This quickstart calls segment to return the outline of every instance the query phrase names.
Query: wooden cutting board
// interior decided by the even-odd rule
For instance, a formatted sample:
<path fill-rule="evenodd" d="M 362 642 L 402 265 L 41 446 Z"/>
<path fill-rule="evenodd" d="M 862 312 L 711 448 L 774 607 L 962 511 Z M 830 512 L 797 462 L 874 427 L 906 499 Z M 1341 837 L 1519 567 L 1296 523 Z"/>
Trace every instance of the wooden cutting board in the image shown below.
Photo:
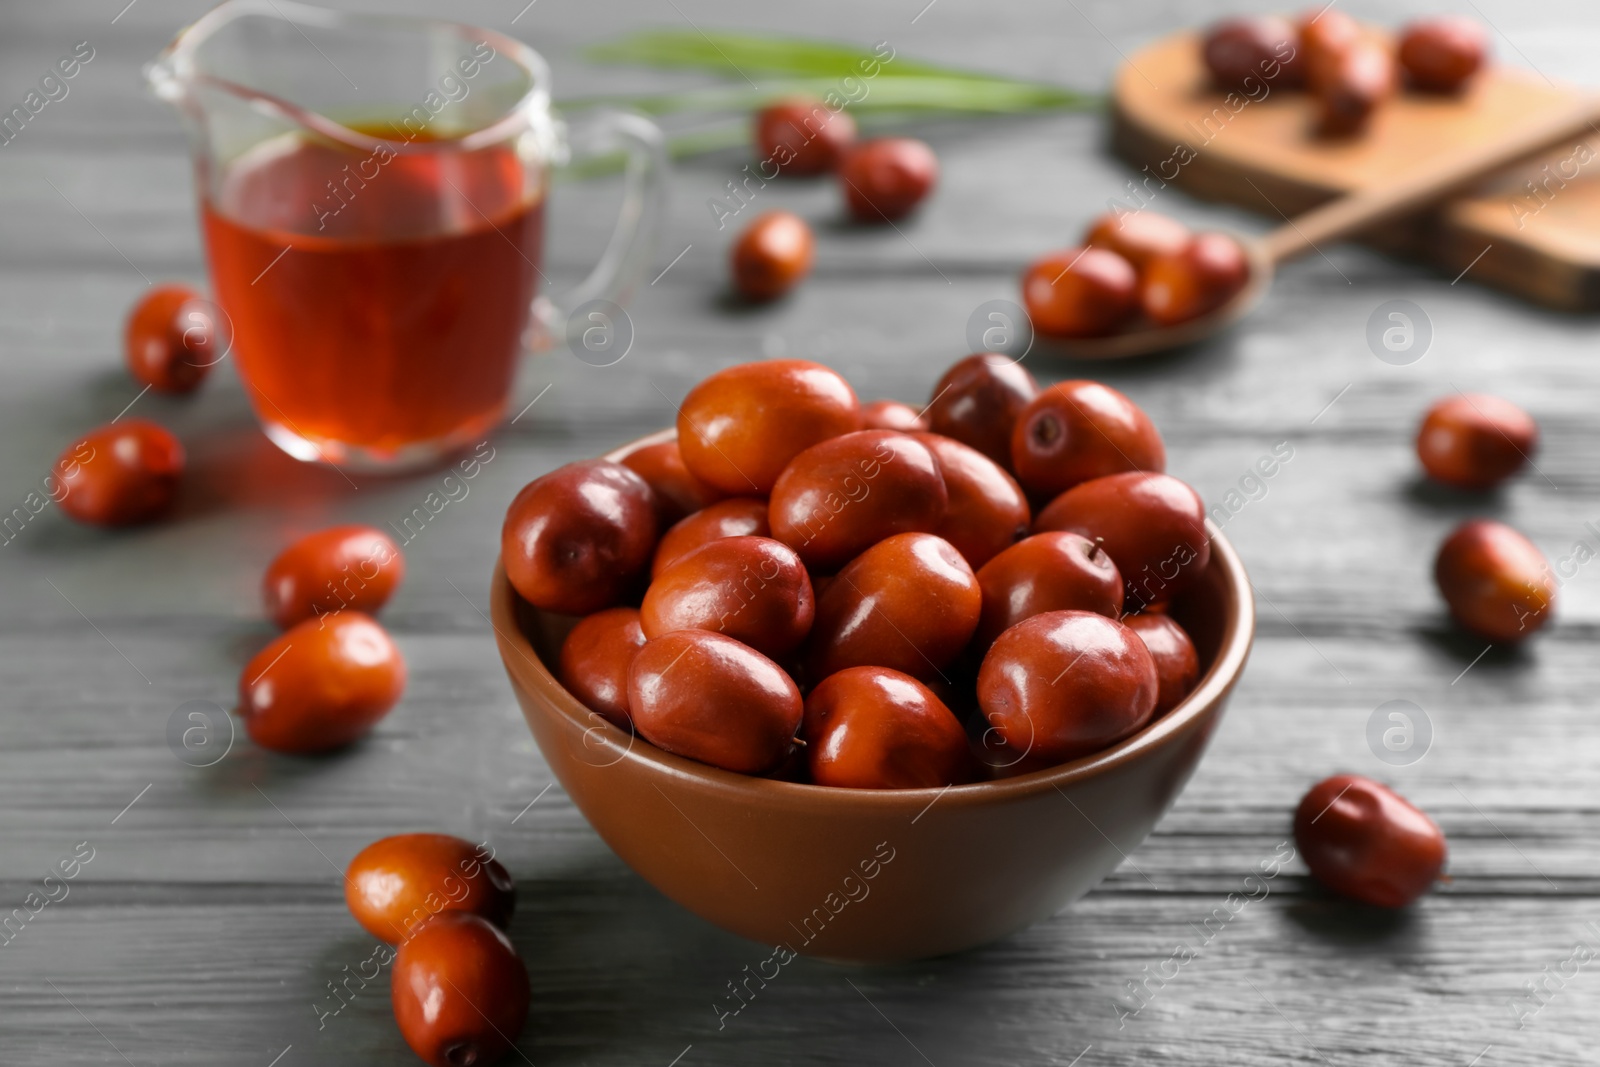
<path fill-rule="evenodd" d="M 1212 87 L 1201 60 L 1199 35 L 1188 31 L 1161 39 L 1132 55 L 1116 73 L 1112 103 L 1114 150 L 1141 170 L 1134 183 L 1154 211 L 1168 188 L 1239 205 L 1279 223 L 1336 196 L 1376 186 L 1453 152 L 1492 141 L 1536 114 L 1560 111 L 1582 98 L 1582 92 L 1514 67 L 1493 67 L 1483 72 L 1460 98 L 1402 92 L 1385 104 L 1364 136 L 1346 140 L 1325 140 L 1312 134 L 1312 102 L 1304 92 L 1271 86 L 1230 98 Z M 1567 143 L 1495 177 L 1426 214 L 1386 224 L 1362 236 L 1364 241 L 1390 252 L 1433 264 L 1453 278 L 1465 270 L 1467 278 L 1552 307 L 1571 310 L 1600 309 L 1600 132 L 1587 141 Z M 1126 190 L 1122 202 L 1135 206 L 1135 193 Z"/>

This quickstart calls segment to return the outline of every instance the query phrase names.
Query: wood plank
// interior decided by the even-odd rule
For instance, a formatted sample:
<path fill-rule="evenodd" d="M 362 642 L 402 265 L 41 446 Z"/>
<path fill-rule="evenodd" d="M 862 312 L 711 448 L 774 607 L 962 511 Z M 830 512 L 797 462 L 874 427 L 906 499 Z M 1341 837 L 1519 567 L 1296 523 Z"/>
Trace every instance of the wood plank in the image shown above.
<path fill-rule="evenodd" d="M 1558 900 L 1439 898 L 1415 915 L 1385 921 L 1347 906 L 1278 886 L 1225 922 L 1214 916 L 1226 893 L 1177 898 L 1157 916 L 1141 896 L 1097 891 L 1070 913 L 995 945 L 963 956 L 892 968 L 846 969 L 802 959 L 788 965 L 719 1029 L 719 1011 L 736 1005 L 727 988 L 769 951 L 720 933 L 639 886 L 619 885 L 603 861 L 527 877 L 511 933 L 529 964 L 534 1004 L 519 1046 L 532 1063 L 665 1064 L 693 1045 L 683 1062 L 796 1064 L 1013 1062 L 1065 1064 L 1090 1049 L 1081 1061 L 1131 1066 L 1174 1055 L 1237 1064 L 1340 1062 L 1370 1056 L 1409 1062 L 1465 1063 L 1492 1044 L 1494 1062 L 1518 1065 L 1583 1063 L 1600 990 L 1584 966 L 1519 1030 L 1517 1014 L 1531 1012 L 1521 986 L 1563 966 L 1577 943 L 1597 944 L 1585 903 Z M 110 904 L 76 891 L 3 948 L 7 965 L 35 976 L 10 988 L 6 1046 L 22 1062 L 122 1062 L 175 1064 L 266 1063 L 292 1044 L 284 1063 L 415 1063 L 393 1026 L 380 977 L 333 1016 L 328 984 L 369 966 L 375 945 L 331 899 L 299 904 L 212 890 L 178 896 L 179 904 Z M 1137 999 L 1127 991 L 1147 970 L 1170 976 Z M 271 1028 L 219 1025 L 223 1018 L 271 1018 Z M 1182 964 L 1168 963 L 1179 944 L 1197 953 Z"/>

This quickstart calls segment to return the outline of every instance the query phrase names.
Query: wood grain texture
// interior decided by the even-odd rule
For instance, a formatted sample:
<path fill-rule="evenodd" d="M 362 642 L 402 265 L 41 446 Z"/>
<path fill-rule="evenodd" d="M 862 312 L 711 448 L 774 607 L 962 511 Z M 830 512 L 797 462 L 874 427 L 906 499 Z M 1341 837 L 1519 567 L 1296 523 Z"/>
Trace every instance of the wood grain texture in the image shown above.
<path fill-rule="evenodd" d="M 194 471 L 174 522 L 113 535 L 76 526 L 47 508 L 0 552 L 0 918 L 81 841 L 96 851 L 70 889 L 0 947 L 0 1062 L 22 1064 L 409 1064 L 380 977 L 333 1017 L 327 989 L 373 949 L 343 908 L 338 868 L 375 836 L 428 828 L 493 842 L 522 894 L 512 933 L 533 972 L 534 1009 L 519 1048 L 535 1064 L 1021 1064 L 1472 1063 L 1542 1065 L 1591 1063 L 1600 978 L 1587 963 L 1533 1015 L 1522 985 L 1560 971 L 1579 941 L 1598 948 L 1600 741 L 1592 696 L 1600 687 L 1600 562 L 1562 586 L 1559 624 L 1522 652 L 1489 652 L 1450 631 L 1428 575 L 1435 544 L 1456 520 L 1483 513 L 1509 520 L 1557 559 L 1600 518 L 1594 327 L 1343 245 L 1286 268 L 1259 313 L 1215 343 L 1141 364 L 1066 366 L 1028 357 L 1042 377 L 1099 376 L 1143 403 L 1165 432 L 1174 469 L 1215 506 L 1278 441 L 1295 457 L 1224 525 L 1258 587 L 1258 646 L 1211 751 L 1170 815 L 1101 888 L 1060 916 L 984 950 L 907 967 L 857 970 L 798 960 L 721 1028 L 714 1004 L 768 950 L 719 932 L 663 900 L 610 854 L 552 781 L 512 701 L 483 614 L 502 508 L 527 479 L 667 423 L 688 386 L 714 368 L 765 355 L 809 355 L 845 371 L 866 396 L 921 400 L 943 367 L 966 351 L 966 319 L 984 299 L 1015 299 L 1016 276 L 1030 256 L 1069 244 L 1130 173 L 1106 154 L 1101 116 L 927 125 L 945 171 L 939 193 L 901 235 L 845 229 L 827 183 L 771 185 L 757 204 L 800 211 L 819 226 L 817 275 L 788 302 L 751 312 L 723 301 L 726 244 L 704 204 L 744 161 L 737 152 L 680 166 L 659 265 L 693 247 L 631 307 L 639 341 L 626 361 L 602 371 L 559 353 L 529 362 L 521 395 L 549 394 L 494 440 L 495 459 L 405 548 L 411 572 L 384 617 L 413 669 L 411 691 L 368 741 L 332 760 L 281 760 L 240 741 L 214 768 L 185 767 L 165 746 L 167 717 L 187 699 L 230 705 L 240 665 L 268 636 L 255 591 L 262 566 L 292 534 L 336 521 L 397 522 L 436 485 L 438 474 L 383 480 L 296 465 L 259 436 L 230 367 L 188 402 L 144 396 L 132 410 L 173 427 L 190 451 Z M 145 281 L 204 277 L 178 123 L 138 87 L 138 68 L 204 0 L 122 0 L 12 6 L 0 18 L 0 101 L 17 101 L 57 54 L 89 38 L 97 58 L 0 156 L 0 490 L 8 508 L 36 486 L 65 442 L 135 399 L 118 357 L 121 317 Z M 773 6 L 712 2 L 567 4 L 471 0 L 449 14 L 517 33 L 551 56 L 561 93 L 690 83 L 691 77 L 588 69 L 574 50 L 635 24 L 749 27 L 891 42 L 907 54 L 1100 88 L 1125 51 L 1231 3 L 971 3 Z M 1286 836 L 1291 808 L 1310 782 L 1340 770 L 1380 776 L 1434 814 L 1450 837 L 1453 881 L 1402 918 L 1330 901 L 1294 863 L 1131 1014 L 1128 986 L 1166 962 Z M 1499 392 L 1534 412 L 1545 434 L 1537 469 L 1484 501 L 1420 485 L 1409 441 L 1424 405 L 1456 388 Z M 1600 27 L 1589 5 L 1484 3 L 1505 58 L 1582 82 Z M 600 243 L 618 186 L 606 180 L 557 188 L 550 259 L 558 279 L 575 279 Z M 1436 729 L 1432 751 L 1410 768 L 1379 764 L 1364 739 L 1372 709 L 1396 697 L 1422 704 Z M 1435 331 L 1428 356 L 1405 368 L 1379 362 L 1364 340 L 1368 316 L 1392 298 L 1419 304 Z M 1156 206 L 1200 225 L 1260 224 L 1169 190 Z M 1392 22 L 1403 13 L 1371 2 L 1352 13 Z"/>

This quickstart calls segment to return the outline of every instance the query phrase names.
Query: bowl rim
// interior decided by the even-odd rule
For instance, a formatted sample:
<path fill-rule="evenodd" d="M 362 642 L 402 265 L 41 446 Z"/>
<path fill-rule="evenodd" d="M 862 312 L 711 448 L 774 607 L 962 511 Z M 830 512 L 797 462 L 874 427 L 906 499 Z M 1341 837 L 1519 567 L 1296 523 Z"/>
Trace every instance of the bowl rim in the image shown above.
<path fill-rule="evenodd" d="M 1222 637 L 1210 668 L 1180 704 L 1127 738 L 1097 753 L 1014 777 L 948 786 L 887 790 L 815 785 L 739 774 L 672 754 L 613 724 L 578 701 L 551 672 L 516 619 L 520 596 L 511 586 L 498 552 L 492 576 L 490 621 L 501 647 L 501 657 L 514 683 L 583 734 L 586 746 L 594 739 L 594 752 L 610 755 L 596 768 L 631 761 L 637 768 L 726 796 L 730 800 L 784 806 L 869 808 L 911 813 L 914 821 L 936 801 L 965 808 L 1005 803 L 1094 779 L 1175 742 L 1195 729 L 1225 698 L 1242 673 L 1253 641 L 1255 622 L 1253 590 L 1240 558 L 1209 517 L 1205 523 L 1211 542 L 1210 564 L 1222 576 L 1225 610 Z M 641 448 L 676 438 L 675 430 L 667 429 L 642 437 L 600 457 L 614 462 Z"/>

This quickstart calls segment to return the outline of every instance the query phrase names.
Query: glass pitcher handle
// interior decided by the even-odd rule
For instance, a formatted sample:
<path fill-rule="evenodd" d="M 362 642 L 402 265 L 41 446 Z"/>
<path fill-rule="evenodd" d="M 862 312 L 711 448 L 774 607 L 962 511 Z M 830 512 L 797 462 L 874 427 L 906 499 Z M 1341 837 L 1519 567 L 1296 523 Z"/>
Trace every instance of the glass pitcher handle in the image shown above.
<path fill-rule="evenodd" d="M 560 163 L 620 151 L 626 155 L 623 200 L 616 226 L 596 266 L 585 279 L 567 291 L 535 299 L 529 348 L 542 351 L 561 343 L 574 311 L 626 305 L 654 260 L 656 242 L 664 212 L 668 166 L 665 139 L 659 127 L 639 114 L 621 111 L 597 111 L 575 121 L 577 147 L 568 151 L 564 143 L 558 150 Z"/>

